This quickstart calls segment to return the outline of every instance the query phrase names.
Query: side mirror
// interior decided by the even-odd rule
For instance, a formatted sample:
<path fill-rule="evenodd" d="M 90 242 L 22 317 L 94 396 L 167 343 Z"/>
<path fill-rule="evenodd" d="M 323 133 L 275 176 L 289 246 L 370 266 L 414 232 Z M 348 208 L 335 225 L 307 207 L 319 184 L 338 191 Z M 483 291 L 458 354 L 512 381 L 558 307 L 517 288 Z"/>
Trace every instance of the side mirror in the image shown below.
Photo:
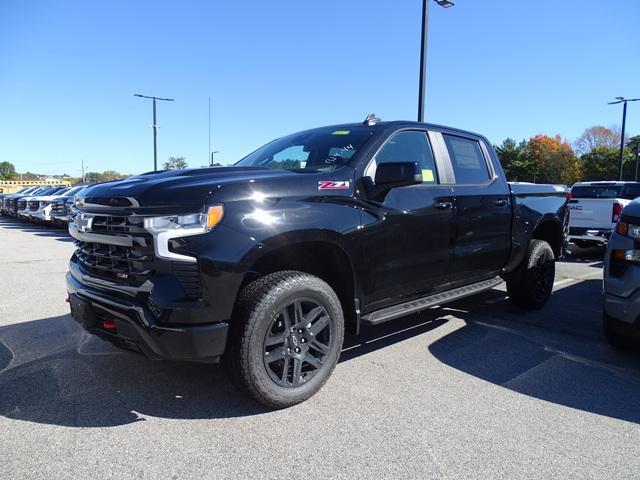
<path fill-rule="evenodd" d="M 381 163 L 376 167 L 375 182 L 376 187 L 380 187 L 389 188 L 407 186 L 417 184 L 423 182 L 422 173 L 419 164 L 415 162 L 404 162 L 400 163 Z"/>

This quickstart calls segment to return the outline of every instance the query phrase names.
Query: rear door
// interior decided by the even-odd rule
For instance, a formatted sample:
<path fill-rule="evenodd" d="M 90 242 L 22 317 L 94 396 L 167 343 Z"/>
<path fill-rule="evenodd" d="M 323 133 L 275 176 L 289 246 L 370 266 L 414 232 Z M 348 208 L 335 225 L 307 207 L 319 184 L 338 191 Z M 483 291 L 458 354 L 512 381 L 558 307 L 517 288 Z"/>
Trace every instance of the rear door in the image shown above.
<path fill-rule="evenodd" d="M 468 284 L 496 275 L 505 265 L 509 256 L 511 247 L 511 227 L 512 213 L 509 187 L 503 175 L 494 168 L 488 149 L 482 140 L 476 137 L 442 132 L 443 154 L 447 156 L 452 171 L 455 206 L 454 257 L 449 276 L 450 281 L 456 284 Z"/>

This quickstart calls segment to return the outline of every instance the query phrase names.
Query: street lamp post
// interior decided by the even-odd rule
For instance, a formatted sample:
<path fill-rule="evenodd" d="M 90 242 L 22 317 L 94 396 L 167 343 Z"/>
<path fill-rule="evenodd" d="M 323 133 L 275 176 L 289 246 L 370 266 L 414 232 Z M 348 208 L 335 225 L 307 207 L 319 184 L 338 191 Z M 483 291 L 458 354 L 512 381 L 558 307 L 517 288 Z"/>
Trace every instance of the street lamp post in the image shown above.
<path fill-rule="evenodd" d="M 152 126 L 153 130 L 153 135 L 154 157 L 154 171 L 157 171 L 157 134 L 156 111 L 156 100 L 165 101 L 174 101 L 174 99 L 168 98 L 164 98 L 152 96 L 148 96 L 139 94 L 134 94 L 134 96 L 148 99 L 152 99 L 153 109 L 153 122 Z"/>
<path fill-rule="evenodd" d="M 620 146 L 619 159 L 619 180 L 622 180 L 623 172 L 624 145 L 624 143 L 626 122 L 627 102 L 640 101 L 640 98 L 630 99 L 626 99 L 623 97 L 616 97 L 616 101 L 607 103 L 610 105 L 616 104 L 623 103 L 623 111 L 622 126 Z"/>
<path fill-rule="evenodd" d="M 215 150 L 217 151 L 212 151 L 210 154 L 210 166 L 212 167 L 214 163 L 214 154 L 220 153 L 220 151 L 219 151 Z"/>
<path fill-rule="evenodd" d="M 419 80 L 418 111 L 418 122 L 424 122 L 424 114 L 426 95 L 427 56 L 428 30 L 429 0 L 423 0 L 422 15 L 421 42 L 420 67 Z M 455 5 L 454 3 L 446 0 L 435 0 L 442 8 L 449 8 Z"/>

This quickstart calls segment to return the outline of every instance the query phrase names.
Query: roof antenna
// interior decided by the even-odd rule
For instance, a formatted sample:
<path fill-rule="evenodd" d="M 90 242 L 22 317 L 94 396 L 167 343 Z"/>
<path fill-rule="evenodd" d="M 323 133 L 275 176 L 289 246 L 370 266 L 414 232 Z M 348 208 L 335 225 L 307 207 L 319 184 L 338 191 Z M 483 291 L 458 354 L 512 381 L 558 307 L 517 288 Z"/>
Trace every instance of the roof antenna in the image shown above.
<path fill-rule="evenodd" d="M 371 126 L 375 125 L 379 122 L 382 121 L 372 113 L 368 115 L 363 123 L 364 125 Z"/>

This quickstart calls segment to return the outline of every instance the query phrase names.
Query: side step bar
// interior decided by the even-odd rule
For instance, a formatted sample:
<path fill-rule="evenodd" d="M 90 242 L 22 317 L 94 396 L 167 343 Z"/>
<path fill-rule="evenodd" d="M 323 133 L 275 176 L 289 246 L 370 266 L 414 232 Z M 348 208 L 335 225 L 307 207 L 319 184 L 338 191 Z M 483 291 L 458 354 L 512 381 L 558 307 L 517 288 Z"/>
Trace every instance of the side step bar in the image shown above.
<path fill-rule="evenodd" d="M 376 325 L 407 315 L 415 313 L 433 306 L 440 305 L 472 295 L 492 288 L 498 285 L 503 281 L 499 276 L 493 278 L 451 290 L 431 295 L 397 305 L 384 308 L 373 312 L 363 316 L 361 320 L 363 324 L 370 325 Z"/>

